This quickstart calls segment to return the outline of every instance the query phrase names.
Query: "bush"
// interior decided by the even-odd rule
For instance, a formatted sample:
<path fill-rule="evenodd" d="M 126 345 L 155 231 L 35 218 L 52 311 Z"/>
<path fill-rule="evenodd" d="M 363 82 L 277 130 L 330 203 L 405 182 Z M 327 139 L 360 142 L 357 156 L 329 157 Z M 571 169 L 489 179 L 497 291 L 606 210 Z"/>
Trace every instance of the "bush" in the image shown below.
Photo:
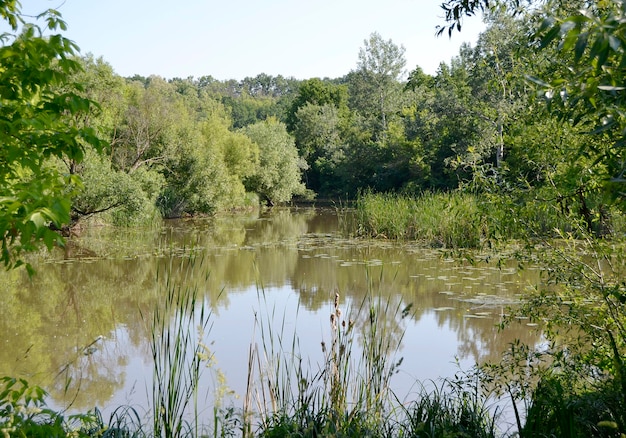
<path fill-rule="evenodd" d="M 98 421 L 98 417 L 92 414 L 72 416 L 66 419 L 62 414 L 46 407 L 45 400 L 47 393 L 38 386 L 30 386 L 26 380 L 7 377 L 1 377 L 0 382 L 0 432 L 6 437 L 38 437 L 47 438 L 72 436 L 79 437 L 102 436 L 104 429 L 102 423 Z"/>
<path fill-rule="evenodd" d="M 590 437 L 621 437 L 618 424 L 625 407 L 620 404 L 621 397 L 618 386 L 611 380 L 602 382 L 594 389 L 577 389 L 574 382 L 570 382 L 557 375 L 551 375 L 541 380 L 532 395 L 532 400 L 527 412 L 525 424 L 521 432 L 521 436 L 553 436 L 579 438 Z"/>

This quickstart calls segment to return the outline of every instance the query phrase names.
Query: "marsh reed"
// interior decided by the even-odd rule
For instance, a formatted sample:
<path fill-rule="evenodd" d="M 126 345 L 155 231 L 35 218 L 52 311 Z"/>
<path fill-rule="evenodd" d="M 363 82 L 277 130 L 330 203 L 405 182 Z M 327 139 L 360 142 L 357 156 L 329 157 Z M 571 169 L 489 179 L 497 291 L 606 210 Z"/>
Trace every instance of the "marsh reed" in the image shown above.
<path fill-rule="evenodd" d="M 459 248 L 479 248 L 489 232 L 487 228 L 489 224 L 476 196 L 460 192 L 438 193 L 426 192 L 417 197 L 394 194 L 364 193 L 357 199 L 356 212 L 359 234 L 372 237 L 405 240 L 413 240 L 432 247 Z"/>
<path fill-rule="evenodd" d="M 346 311 L 342 306 L 339 290 L 332 291 L 328 328 L 322 339 L 315 340 L 320 344 L 321 358 L 317 363 L 302 355 L 300 346 L 302 341 L 296 332 L 287 332 L 285 311 L 281 314 L 274 305 L 269 304 L 264 290 L 259 291 L 259 303 L 262 310 L 256 315 L 256 329 L 259 333 L 259 342 L 251 345 L 248 364 L 248 389 L 245 397 L 244 418 L 259 417 L 258 436 L 382 436 L 384 428 L 389 428 L 388 417 L 392 412 L 391 380 L 403 359 L 397 358 L 404 332 L 401 321 L 410 314 L 410 308 L 397 299 L 383 296 L 371 289 L 359 303 L 345 303 Z M 243 436 L 251 434 L 252 426 L 249 422 Z"/>
<path fill-rule="evenodd" d="M 202 339 L 210 330 L 210 313 L 206 309 L 199 294 L 199 286 L 195 282 L 194 270 L 203 269 L 203 259 L 192 255 L 182 258 L 171 258 L 163 279 L 161 271 L 157 273 L 158 285 L 163 281 L 163 292 L 159 302 L 155 307 L 150 327 L 150 350 L 153 361 L 152 408 L 153 433 L 155 437 L 169 438 L 193 435 L 198 437 L 198 388 L 201 376 L 202 364 L 206 359 L 207 350 Z M 188 420 L 191 409 L 193 417 Z"/>

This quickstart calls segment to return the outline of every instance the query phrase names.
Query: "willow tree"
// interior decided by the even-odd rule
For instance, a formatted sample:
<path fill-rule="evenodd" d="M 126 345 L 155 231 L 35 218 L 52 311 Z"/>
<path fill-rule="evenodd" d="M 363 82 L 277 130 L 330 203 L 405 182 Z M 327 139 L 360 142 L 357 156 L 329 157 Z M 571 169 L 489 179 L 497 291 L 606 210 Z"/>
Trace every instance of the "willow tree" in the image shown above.
<path fill-rule="evenodd" d="M 284 124 L 273 119 L 269 119 L 247 127 L 242 131 L 259 147 L 259 159 L 254 173 L 246 179 L 246 187 L 249 191 L 257 193 L 269 205 L 290 201 L 294 195 L 305 195 L 305 188 L 302 182 L 302 170 L 307 167 L 305 161 L 300 158 L 293 138 L 288 133 Z"/>

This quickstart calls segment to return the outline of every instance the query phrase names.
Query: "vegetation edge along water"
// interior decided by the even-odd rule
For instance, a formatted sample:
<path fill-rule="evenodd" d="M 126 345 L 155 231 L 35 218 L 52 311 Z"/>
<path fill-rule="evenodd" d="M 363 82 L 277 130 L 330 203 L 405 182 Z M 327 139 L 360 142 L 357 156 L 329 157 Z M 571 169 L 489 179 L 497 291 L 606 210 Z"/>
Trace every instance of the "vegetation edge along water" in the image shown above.
<path fill-rule="evenodd" d="M 343 365 L 331 353 L 329 370 L 317 376 L 293 374 L 320 384 L 314 393 L 300 392 L 262 417 L 259 435 L 479 435 L 492 436 L 494 422 L 483 408 L 484 391 L 509 398 L 515 410 L 518 436 L 623 436 L 626 432 L 626 295 L 624 249 L 624 65 L 626 10 L 621 2 L 560 0 L 542 2 L 449 0 L 442 5 L 448 23 L 440 31 L 460 29 L 463 16 L 483 11 L 488 27 L 474 48 L 465 46 L 449 65 L 443 64 L 433 76 L 416 67 L 404 78 L 403 48 L 375 33 L 365 40 L 355 70 L 340 78 L 299 81 L 264 75 L 234 83 L 210 78 L 119 77 L 105 60 L 78 55 L 78 47 L 61 33 L 67 27 L 55 9 L 33 18 L 21 13 L 19 1 L 10 0 L 0 4 L 7 31 L 1 35 L 0 103 L 1 259 L 7 269 L 24 265 L 24 253 L 56 246 L 84 220 L 96 216 L 112 224 L 146 223 L 154 218 L 213 213 L 217 211 L 290 201 L 294 196 L 349 196 L 371 189 L 358 208 L 360 233 L 381 238 L 415 239 L 442 248 L 483 248 L 517 239 L 523 244 L 514 255 L 522 267 L 529 258 L 541 266 L 545 279 L 502 324 L 523 316 L 542 326 L 546 344 L 541 350 L 514 342 L 499 363 L 487 364 L 451 384 L 460 389 L 451 399 L 441 391 L 423 395 L 422 404 L 391 417 L 391 423 L 344 404 L 343 384 L 325 386 Z M 0 390 L 0 429 L 4 435 L 33 436 L 77 435 L 98 436 L 151 435 L 133 410 L 120 408 L 107 423 L 96 412 L 68 417 L 45 407 L 45 392 L 23 380 L 6 377 Z M 178 386 L 155 392 L 154 429 L 173 436 L 194 433 L 160 415 L 167 398 L 175 410 L 189 400 L 176 398 Z M 225 411 L 214 434 L 251 433 L 247 416 Z M 372 357 L 364 357 L 365 374 L 383 378 L 391 368 L 368 369 Z M 337 326 L 337 346 L 350 339 L 350 324 Z M 385 351 L 383 335 L 375 335 L 371 347 Z M 365 389 L 357 407 L 375 403 Z M 375 329 L 376 304 L 368 308 Z M 423 194 L 407 197 L 379 193 Z M 274 389 L 289 395 L 290 386 Z M 376 408 L 393 410 L 394 402 Z M 192 395 L 195 376 L 188 377 Z"/>
<path fill-rule="evenodd" d="M 401 361 L 378 319 L 379 314 L 406 316 L 411 310 L 381 299 L 372 289 L 354 313 L 342 314 L 338 290 L 331 319 L 332 340 L 325 347 L 326 362 L 318 372 L 305 368 L 297 358 L 298 333 L 285 333 L 278 322 L 259 318 L 263 350 L 250 349 L 249 392 L 240 406 L 216 407 L 213 425 L 199 424 L 186 414 L 198 410 L 196 390 L 200 378 L 199 367 L 202 357 L 204 331 L 197 340 L 194 334 L 198 320 L 206 330 L 212 317 L 197 307 L 196 285 L 170 283 L 170 271 L 162 273 L 165 297 L 151 324 L 155 377 L 152 415 L 154 426 L 130 407 L 120 407 L 106 420 L 96 411 L 70 416 L 45 408 L 45 393 L 22 379 L 3 378 L 0 405 L 6 420 L 2 430 L 30 435 L 74 434 L 80 436 L 150 436 L 159 429 L 164 436 L 404 436 L 548 436 L 613 436 L 621 430 L 621 393 L 619 353 L 621 346 L 619 327 L 624 301 L 619 289 L 624 260 L 615 259 L 612 246 L 618 244 L 618 239 L 586 239 L 584 226 L 569 238 L 563 233 L 560 245 L 550 248 L 551 234 L 545 241 L 543 266 L 553 270 L 545 285 L 562 286 L 555 295 L 554 289 L 539 290 L 528 296 L 525 305 L 512 311 L 505 325 L 521 315 L 543 324 L 550 347 L 539 351 L 528 345 L 512 344 L 500 363 L 489 363 L 457 375 L 455 379 L 442 382 L 434 389 L 421 389 L 412 401 L 398 400 L 389 389 L 389 382 Z M 474 239 L 456 240 L 445 234 L 451 230 L 479 230 L 478 237 L 485 243 L 485 220 L 475 196 L 455 193 L 439 194 L 427 193 L 421 198 L 392 195 L 365 194 L 357 201 L 355 216 L 361 233 L 369 217 L 375 219 L 378 238 L 407 238 L 406 234 L 394 235 L 389 230 L 398 229 L 398 216 L 406 216 L 403 227 L 415 233 L 407 237 L 431 246 L 454 248 L 478 248 Z M 493 399 L 510 398 L 517 417 L 516 432 L 501 430 Z M 355 348 L 352 318 L 362 312 L 369 314 L 363 351 Z M 193 253 L 181 262 L 168 267 L 183 272 L 206 271 L 201 254 Z M 419 210 L 419 223 L 432 224 L 427 234 L 417 234 L 410 225 Z M 577 327 L 587 327 L 585 333 L 562 330 L 576 318 Z M 601 272 L 594 272 L 596 262 L 605 262 Z M 255 405 L 254 400 L 271 400 L 270 404 Z M 170 320 L 177 321 L 173 327 L 163 325 Z M 606 349 L 614 339 L 616 350 Z M 260 285 L 260 306 L 265 306 Z M 267 309 L 267 315 L 274 315 L 277 309 Z M 383 218 L 380 212 L 387 212 L 390 218 Z M 596 345 L 589 349 L 590 338 Z M 434 216 L 424 221 L 430 211 Z"/>

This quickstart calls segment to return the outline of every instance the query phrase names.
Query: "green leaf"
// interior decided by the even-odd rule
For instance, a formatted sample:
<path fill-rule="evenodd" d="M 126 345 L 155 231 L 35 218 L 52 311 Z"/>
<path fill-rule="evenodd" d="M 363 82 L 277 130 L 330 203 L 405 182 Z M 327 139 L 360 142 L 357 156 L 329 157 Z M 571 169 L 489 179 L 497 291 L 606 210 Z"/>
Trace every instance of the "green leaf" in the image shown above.
<path fill-rule="evenodd" d="M 58 242 L 61 238 L 56 232 L 52 231 L 53 230 L 46 229 L 43 235 L 44 244 L 48 249 L 49 250 L 53 248 Z"/>
<path fill-rule="evenodd" d="M 37 229 L 45 226 L 46 222 L 46 220 L 44 216 L 41 212 L 34 212 L 30 217 L 30 221 L 34 223 Z"/>
<path fill-rule="evenodd" d="M 609 35 L 609 44 L 613 51 L 614 50 L 615 52 L 619 51 L 622 46 L 622 43 L 620 39 L 613 35 Z"/>
<path fill-rule="evenodd" d="M 597 88 L 603 91 L 620 91 L 626 89 L 626 87 L 617 86 L 603 85 L 599 85 Z"/>
<path fill-rule="evenodd" d="M 19 4 L 12 0 L 13 6 L 0 2 L 0 19 L 8 21 L 13 30 L 18 30 L 11 23 L 22 23 L 19 36 L 4 34 L 0 35 L 0 130 L 0 178 L 2 186 L 0 201 L 0 228 L 3 232 L 0 260 L 8 268 L 22 265 L 20 258 L 25 252 L 35 250 L 43 243 L 48 247 L 60 241 L 60 236 L 46 226 L 52 221 L 59 226 L 69 221 L 70 202 L 79 186 L 76 177 L 64 178 L 54 169 L 58 162 L 73 160 L 72 166 L 79 163 L 92 142 L 101 149 L 100 142 L 92 129 L 83 131 L 75 124 L 92 110 L 90 101 L 84 98 L 82 92 L 72 85 L 74 75 L 80 71 L 80 64 L 72 58 L 76 45 L 61 35 L 43 35 L 47 30 L 25 21 L 19 10 Z M 58 11 L 48 10 L 38 17 L 50 29 L 66 28 Z"/>
<path fill-rule="evenodd" d="M 544 48 L 548 46 L 556 37 L 560 35 L 561 31 L 561 27 L 559 24 L 555 24 L 541 39 L 540 48 Z"/>
<path fill-rule="evenodd" d="M 569 51 L 578 41 L 578 40 L 580 29 L 576 27 L 572 27 L 571 29 L 566 32 L 566 35 L 562 43 L 561 50 Z"/>
<path fill-rule="evenodd" d="M 575 62 L 578 62 L 582 57 L 587 46 L 588 37 L 588 33 L 586 32 L 582 32 L 584 33 L 579 34 L 574 48 L 575 58 Z"/>

